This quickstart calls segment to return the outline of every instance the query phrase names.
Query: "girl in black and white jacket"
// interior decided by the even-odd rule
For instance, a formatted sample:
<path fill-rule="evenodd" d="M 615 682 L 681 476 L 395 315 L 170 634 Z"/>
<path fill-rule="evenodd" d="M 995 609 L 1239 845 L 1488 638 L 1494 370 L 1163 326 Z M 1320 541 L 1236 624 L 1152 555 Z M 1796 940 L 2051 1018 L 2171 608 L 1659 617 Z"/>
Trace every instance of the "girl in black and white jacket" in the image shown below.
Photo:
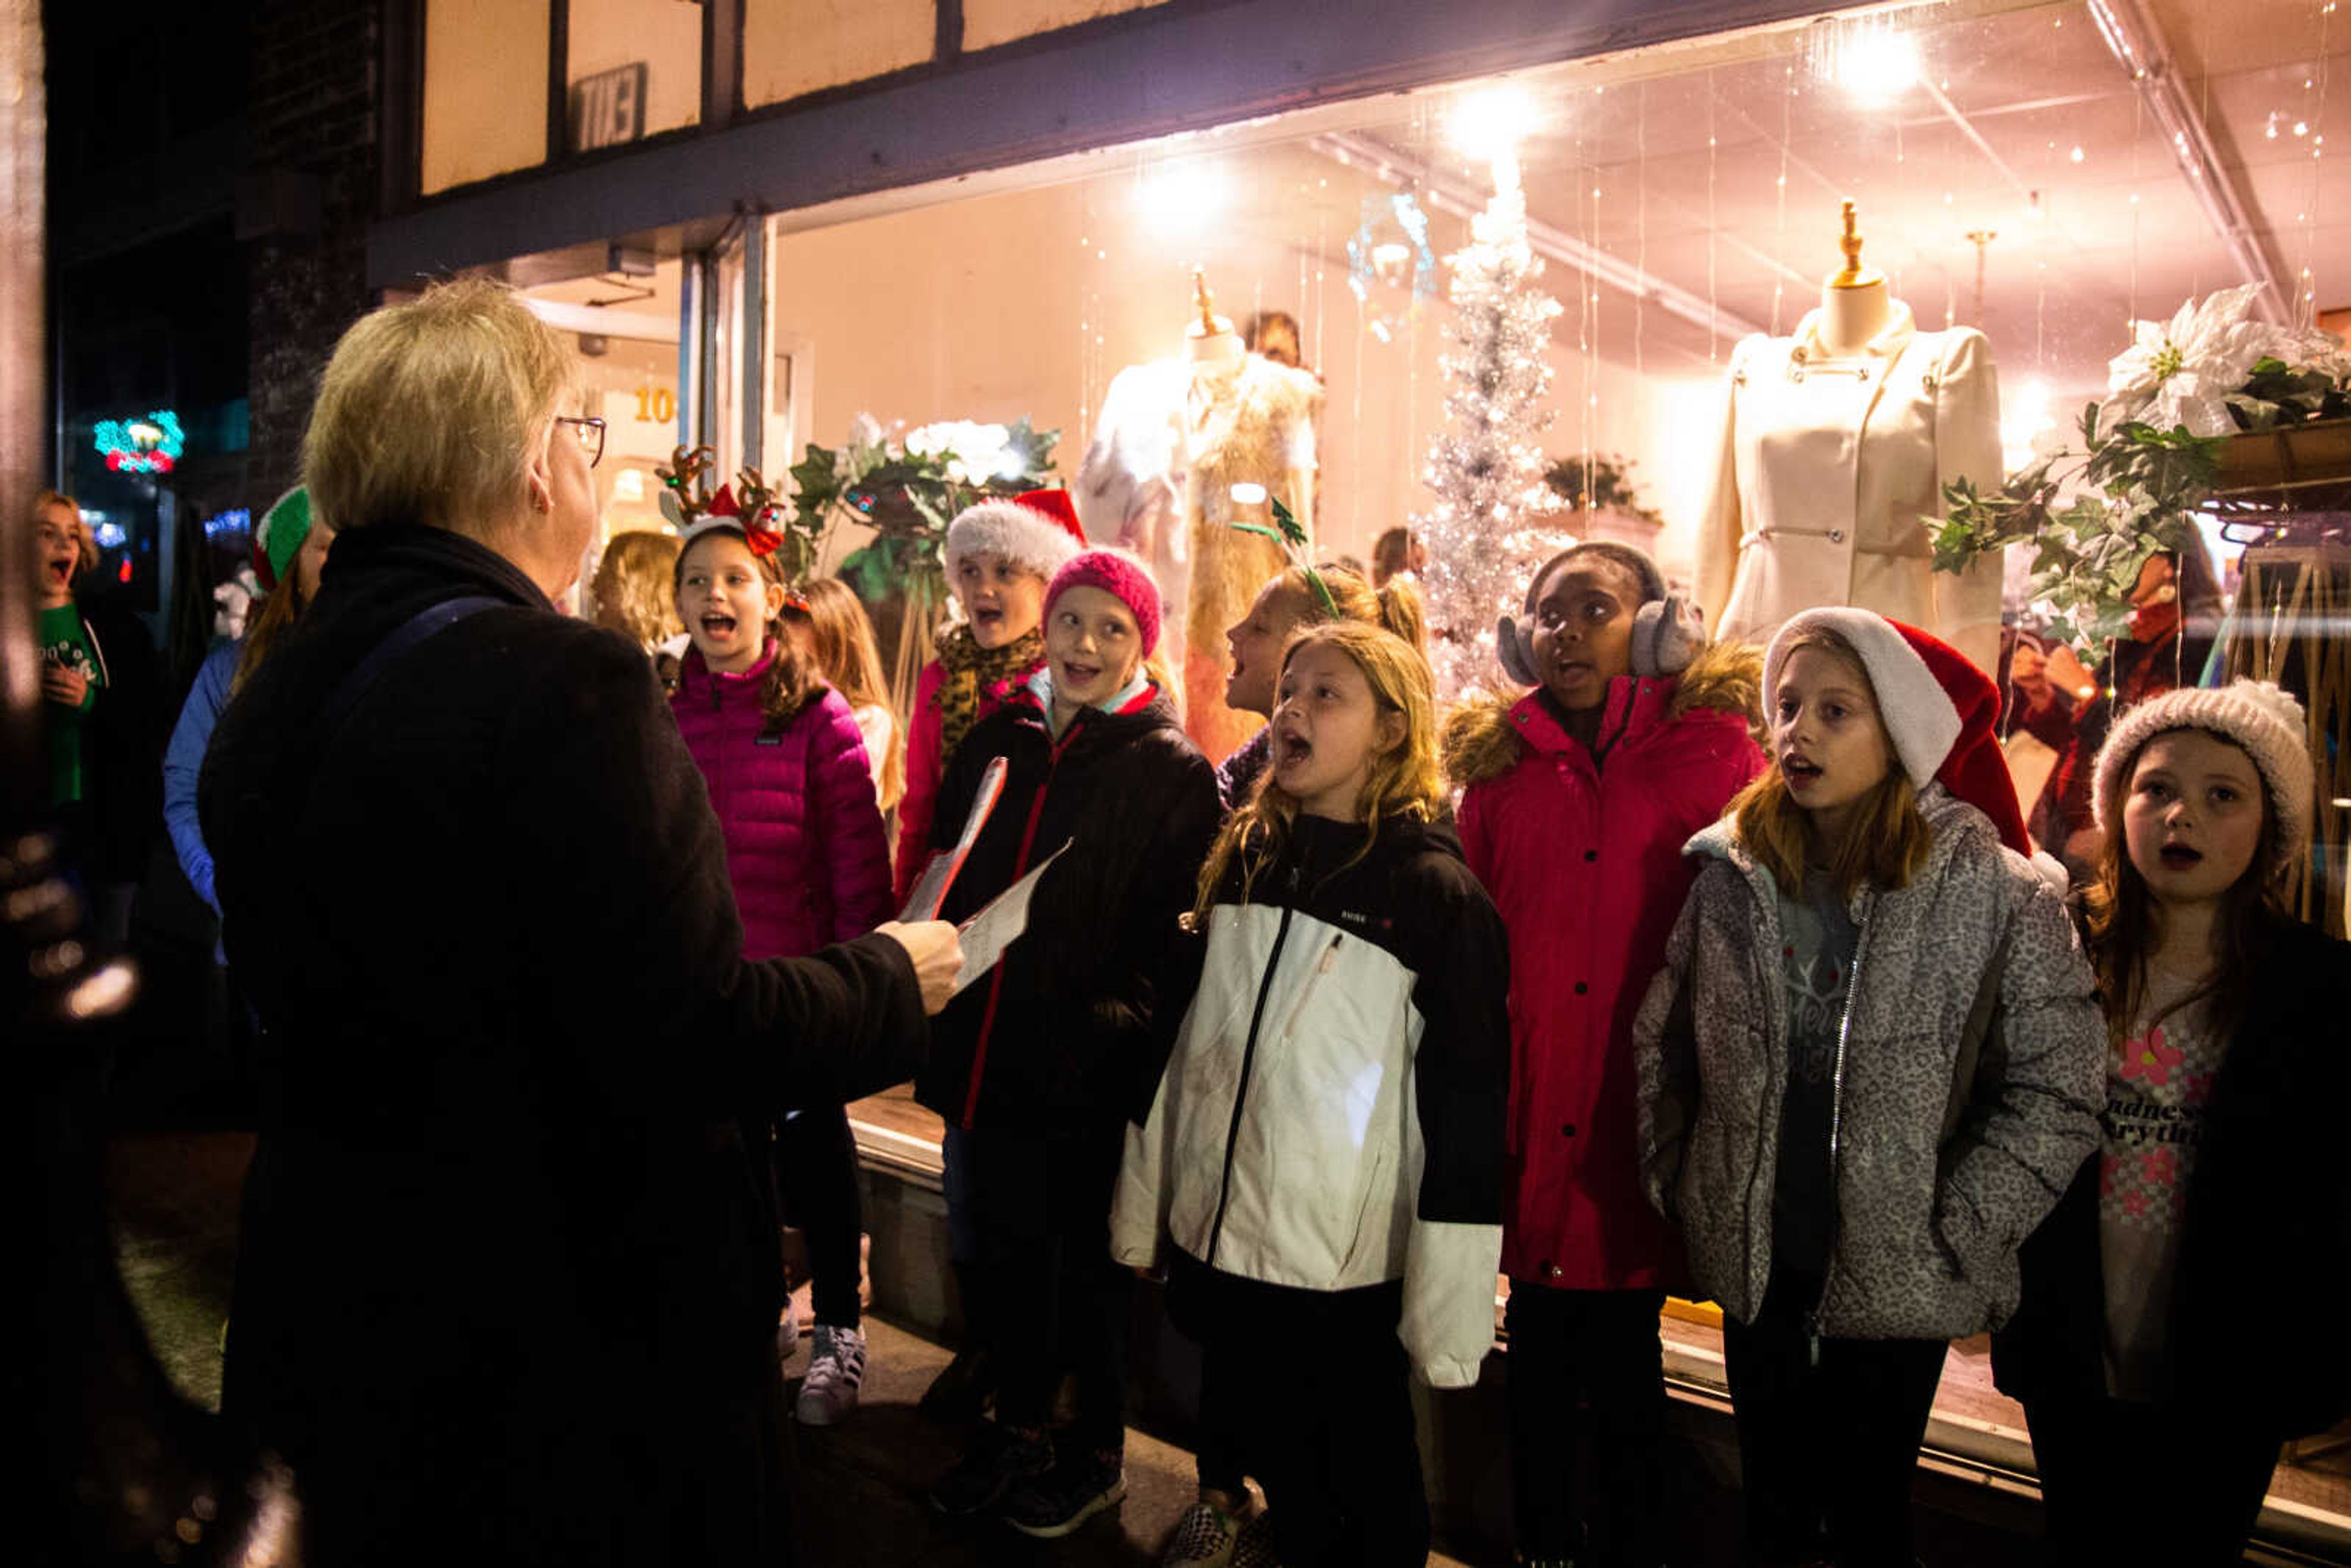
<path fill-rule="evenodd" d="M 1314 627 L 1289 646 L 1273 719 L 1270 770 L 1222 834 L 1202 874 L 1198 921 L 1207 936 L 1203 976 L 1145 1126 L 1130 1132 L 1113 1217 L 1113 1252 L 1129 1266 L 1170 1265 L 1170 1313 L 1204 1347 L 1204 1403 L 1217 1402 L 1246 1441 L 1242 1460 L 1266 1487 L 1279 1559 L 1289 1565 L 1421 1563 L 1430 1539 L 1408 1388 L 1412 1370 L 1439 1389 L 1470 1385 L 1493 1336 L 1493 1286 L 1499 1253 L 1509 1047 L 1506 934 L 1442 816 L 1429 670 L 1416 650 L 1380 628 L 1343 622 Z"/>

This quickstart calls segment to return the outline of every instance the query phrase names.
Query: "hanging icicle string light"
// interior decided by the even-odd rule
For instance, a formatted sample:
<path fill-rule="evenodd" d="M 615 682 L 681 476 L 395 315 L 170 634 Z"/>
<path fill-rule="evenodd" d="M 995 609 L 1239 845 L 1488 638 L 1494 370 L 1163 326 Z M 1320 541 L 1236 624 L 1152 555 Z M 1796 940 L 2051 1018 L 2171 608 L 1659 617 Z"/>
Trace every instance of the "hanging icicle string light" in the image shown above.
<path fill-rule="evenodd" d="M 2317 254 L 2315 245 L 2320 204 L 2325 116 L 2330 57 L 2329 24 L 2337 8 L 2337 0 L 2319 0 L 2315 5 L 2317 31 L 2315 63 L 2303 83 L 2305 101 L 2308 107 L 2304 121 L 2311 129 L 2310 175 L 2308 191 L 2301 215 L 2304 255 L 2297 281 L 2299 291 L 2294 319 L 2304 326 L 2315 326 L 2319 315 L 2314 271 Z"/>

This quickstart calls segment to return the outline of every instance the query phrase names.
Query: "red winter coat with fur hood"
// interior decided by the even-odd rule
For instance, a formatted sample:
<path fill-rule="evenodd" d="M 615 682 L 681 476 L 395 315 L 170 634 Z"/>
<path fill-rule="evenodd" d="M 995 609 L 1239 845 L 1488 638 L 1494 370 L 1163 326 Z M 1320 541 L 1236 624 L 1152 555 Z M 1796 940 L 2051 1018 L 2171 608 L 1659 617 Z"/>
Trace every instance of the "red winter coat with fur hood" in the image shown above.
<path fill-rule="evenodd" d="M 1512 706 L 1484 704 L 1456 714 L 1444 737 L 1447 772 L 1467 788 L 1458 812 L 1466 857 L 1498 907 L 1510 934 L 1512 1058 L 1503 1270 L 1515 1281 L 1570 1290 L 1677 1288 L 1686 1278 L 1678 1242 L 1646 1198 L 1638 1164 L 1633 1023 L 1698 868 L 1681 851 L 1766 764 L 1749 727 L 1760 688 L 1760 653 L 1749 646 L 1706 647 L 1678 679 L 1621 677 L 1611 683 L 1594 749 L 1570 737 L 1551 701 L 1532 691 Z"/>

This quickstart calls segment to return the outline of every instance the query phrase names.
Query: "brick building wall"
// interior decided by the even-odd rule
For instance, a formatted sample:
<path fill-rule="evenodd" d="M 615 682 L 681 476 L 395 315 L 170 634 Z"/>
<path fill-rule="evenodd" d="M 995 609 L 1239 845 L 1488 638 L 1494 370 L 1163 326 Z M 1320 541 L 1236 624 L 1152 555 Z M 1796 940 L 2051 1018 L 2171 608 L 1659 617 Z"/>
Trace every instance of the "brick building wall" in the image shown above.
<path fill-rule="evenodd" d="M 248 240 L 251 434 L 248 456 L 250 490 L 261 507 L 298 479 L 299 446 L 319 373 L 340 334 L 370 304 L 365 274 L 366 236 L 377 190 L 377 85 L 381 15 L 377 0 L 256 0 L 253 16 L 252 75 L 247 111 L 247 163 L 240 187 L 240 231 Z"/>

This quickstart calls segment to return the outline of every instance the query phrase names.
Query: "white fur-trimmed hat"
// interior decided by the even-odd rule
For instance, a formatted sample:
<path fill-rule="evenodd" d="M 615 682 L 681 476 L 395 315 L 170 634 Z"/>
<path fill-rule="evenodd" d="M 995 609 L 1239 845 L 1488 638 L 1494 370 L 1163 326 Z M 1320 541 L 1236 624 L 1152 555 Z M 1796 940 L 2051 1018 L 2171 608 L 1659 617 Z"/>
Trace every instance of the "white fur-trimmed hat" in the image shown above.
<path fill-rule="evenodd" d="M 965 509 L 953 519 L 947 531 L 944 553 L 950 577 L 966 556 L 998 556 L 1049 580 L 1088 544 L 1068 490 L 1039 488 L 1008 499 L 984 499 Z"/>
<path fill-rule="evenodd" d="M 2114 724 L 2095 759 L 2094 810 L 2101 831 L 2119 820 L 2126 772 L 2146 745 L 2161 734 L 2182 729 L 2205 730 L 2245 750 L 2261 775 L 2277 826 L 2275 869 L 2293 863 L 2304 853 L 2310 830 L 2314 782 L 2304 710 L 2295 696 L 2274 684 L 2241 679 L 2219 689 L 2186 688 L 2165 693 L 2133 707 Z"/>

